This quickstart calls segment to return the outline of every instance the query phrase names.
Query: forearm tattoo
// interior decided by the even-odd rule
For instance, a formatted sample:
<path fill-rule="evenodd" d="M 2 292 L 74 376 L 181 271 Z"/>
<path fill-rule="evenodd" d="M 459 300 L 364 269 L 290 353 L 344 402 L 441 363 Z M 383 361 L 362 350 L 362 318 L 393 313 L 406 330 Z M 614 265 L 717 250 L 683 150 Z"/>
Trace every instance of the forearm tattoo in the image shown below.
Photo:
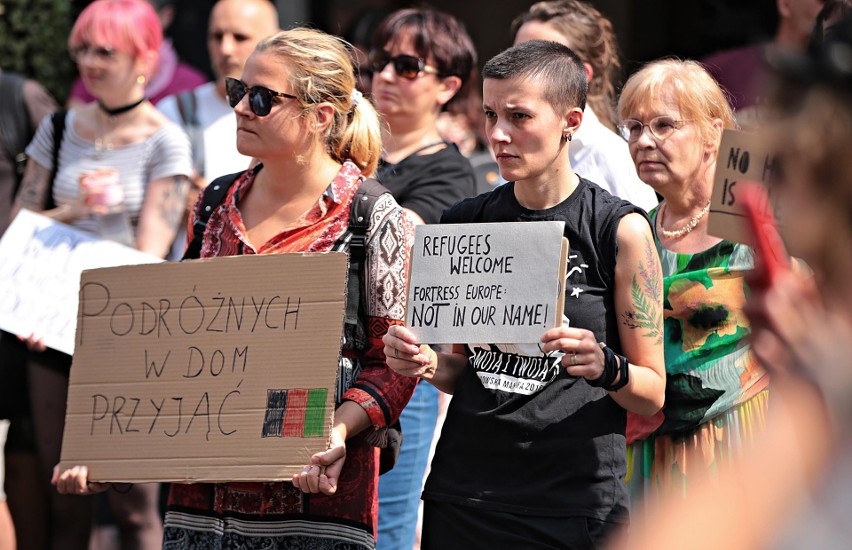
<path fill-rule="evenodd" d="M 44 170 L 44 174 L 40 174 L 38 170 L 29 169 L 26 173 L 21 183 L 21 187 L 17 197 L 16 203 L 19 208 L 26 208 L 33 211 L 39 212 L 44 210 L 47 200 L 47 195 L 50 191 L 49 180 L 51 175 Z"/>
<path fill-rule="evenodd" d="M 633 308 L 623 313 L 622 317 L 624 325 L 632 329 L 642 330 L 646 331 L 642 336 L 653 339 L 655 344 L 661 344 L 663 339 L 662 302 L 662 284 L 658 262 L 653 246 L 649 239 L 645 236 L 645 261 L 639 263 L 639 278 L 634 274 L 631 287 L 631 293 Z"/>
<path fill-rule="evenodd" d="M 184 176 L 175 176 L 172 180 L 170 186 L 165 186 L 161 196 L 161 201 L 158 209 L 161 219 L 171 228 L 177 228 L 183 218 L 184 211 L 186 207 L 186 198 L 189 187 L 189 180 Z"/>

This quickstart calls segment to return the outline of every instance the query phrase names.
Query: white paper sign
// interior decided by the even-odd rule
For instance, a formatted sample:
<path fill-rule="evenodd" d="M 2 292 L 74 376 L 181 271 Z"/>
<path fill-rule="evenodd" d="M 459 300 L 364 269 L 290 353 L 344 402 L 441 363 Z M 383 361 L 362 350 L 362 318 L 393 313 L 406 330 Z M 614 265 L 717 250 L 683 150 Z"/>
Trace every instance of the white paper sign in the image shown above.
<path fill-rule="evenodd" d="M 553 222 L 417 225 L 409 285 L 406 324 L 423 343 L 461 343 L 483 341 L 506 343 L 536 342 L 547 329 L 559 325 L 563 316 L 565 266 L 567 259 L 567 241 L 563 238 L 564 222 Z"/>
<path fill-rule="evenodd" d="M 48 347 L 70 354 L 74 352 L 80 273 L 87 269 L 160 262 L 161 259 L 76 229 L 27 210 L 21 210 L 0 240 L 0 328 L 13 334 L 28 336 L 34 334 L 41 337 Z"/>

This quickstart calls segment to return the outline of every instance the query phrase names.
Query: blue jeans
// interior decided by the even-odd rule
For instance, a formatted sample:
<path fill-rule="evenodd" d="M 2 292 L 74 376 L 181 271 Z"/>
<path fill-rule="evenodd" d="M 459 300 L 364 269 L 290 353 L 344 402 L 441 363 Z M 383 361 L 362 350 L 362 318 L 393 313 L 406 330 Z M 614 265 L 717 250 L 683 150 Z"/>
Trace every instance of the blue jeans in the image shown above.
<path fill-rule="evenodd" d="M 425 469 L 438 415 L 438 389 L 426 382 L 420 382 L 400 418 L 403 436 L 403 441 L 399 457 L 394 468 L 379 478 L 379 508 L 377 550 L 410 550 L 414 545 L 420 496 Z"/>

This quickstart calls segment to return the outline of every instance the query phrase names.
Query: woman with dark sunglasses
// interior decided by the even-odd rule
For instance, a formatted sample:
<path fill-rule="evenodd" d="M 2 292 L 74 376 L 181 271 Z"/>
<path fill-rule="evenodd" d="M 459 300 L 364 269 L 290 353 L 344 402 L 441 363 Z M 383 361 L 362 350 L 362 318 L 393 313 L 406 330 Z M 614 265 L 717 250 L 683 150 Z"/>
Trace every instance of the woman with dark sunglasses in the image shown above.
<path fill-rule="evenodd" d="M 411 213 L 419 223 L 437 223 L 444 209 L 476 193 L 476 181 L 470 163 L 453 144 L 443 140 L 438 129 L 438 116 L 468 80 L 476 59 L 474 46 L 461 22 L 448 14 L 429 8 L 411 8 L 390 13 L 373 35 L 369 61 L 373 73 L 371 97 L 384 120 L 383 149 L 377 177 L 394 195 L 400 205 Z M 420 384 L 401 419 L 404 442 L 396 467 L 379 479 L 379 548 L 390 550 L 413 547 L 419 504 L 419 494 L 438 415 L 438 391 L 427 384 Z"/>
<path fill-rule="evenodd" d="M 330 251 L 348 229 L 351 203 L 364 179 L 374 173 L 380 153 L 381 135 L 378 115 L 357 90 L 348 43 L 316 30 L 299 28 L 281 32 L 261 42 L 245 64 L 241 80 L 227 79 L 228 99 L 237 115 L 237 148 L 242 154 L 258 159 L 259 165 L 242 173 L 207 221 L 200 257 Z M 388 426 L 393 424 L 414 390 L 415 382 L 393 373 L 385 364 L 380 337 L 390 325 L 402 322 L 410 245 L 413 241 L 413 223 L 387 192 L 376 201 L 370 216 L 364 267 L 367 311 L 360 317 L 357 329 L 347 325 L 339 367 L 337 402 L 328 450 L 319 454 L 290 482 L 171 485 L 163 547 L 178 549 L 201 548 L 346 548 L 355 550 L 374 549 L 378 466 L 376 447 L 386 445 Z M 59 487 L 66 491 L 98 489 L 86 484 L 85 472 L 69 470 L 57 476 Z"/>
<path fill-rule="evenodd" d="M 160 113 L 145 96 L 145 86 L 156 68 L 163 35 L 159 19 L 151 4 L 142 0 L 97 0 L 83 10 L 73 26 L 68 42 L 69 53 L 76 63 L 85 87 L 98 101 L 67 111 L 62 136 L 54 136 L 55 125 L 51 117 L 44 118 L 27 150 L 30 158 L 15 208 L 24 207 L 78 228 L 138 249 L 158 257 L 165 257 L 181 223 L 192 166 L 189 142 L 183 131 Z M 59 461 L 72 356 L 46 347 L 37 335 L 29 335 L 28 368 L 35 442 L 45 489 L 48 485 L 53 466 Z M 138 484 L 125 493 L 110 491 L 108 497 L 123 543 L 130 547 L 147 548 L 158 545 L 162 535 L 162 524 L 158 508 L 159 484 Z M 49 492 L 52 529 L 46 529 L 49 546 L 71 548 L 87 548 L 92 521 L 92 504 L 89 500 Z M 59 143 L 58 157 L 54 157 L 54 143 Z"/>

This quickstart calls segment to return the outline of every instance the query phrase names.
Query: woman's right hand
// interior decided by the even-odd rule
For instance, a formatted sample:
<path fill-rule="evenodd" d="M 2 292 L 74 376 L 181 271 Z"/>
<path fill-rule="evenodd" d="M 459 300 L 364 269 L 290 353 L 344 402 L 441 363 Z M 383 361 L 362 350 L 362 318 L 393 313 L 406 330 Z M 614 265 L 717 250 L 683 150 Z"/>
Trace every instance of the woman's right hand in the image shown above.
<path fill-rule="evenodd" d="M 75 495 L 89 495 L 99 493 L 106 491 L 109 487 L 109 483 L 88 482 L 88 470 L 86 466 L 75 466 L 60 472 L 57 464 L 53 470 L 51 482 L 60 494 Z"/>
<path fill-rule="evenodd" d="M 395 372 L 404 376 L 430 379 L 434 375 L 437 369 L 438 359 L 436 352 L 427 344 L 418 344 L 416 337 L 409 329 L 403 326 L 395 325 L 390 327 L 388 331 L 383 338 L 385 356 L 387 365 Z"/>

